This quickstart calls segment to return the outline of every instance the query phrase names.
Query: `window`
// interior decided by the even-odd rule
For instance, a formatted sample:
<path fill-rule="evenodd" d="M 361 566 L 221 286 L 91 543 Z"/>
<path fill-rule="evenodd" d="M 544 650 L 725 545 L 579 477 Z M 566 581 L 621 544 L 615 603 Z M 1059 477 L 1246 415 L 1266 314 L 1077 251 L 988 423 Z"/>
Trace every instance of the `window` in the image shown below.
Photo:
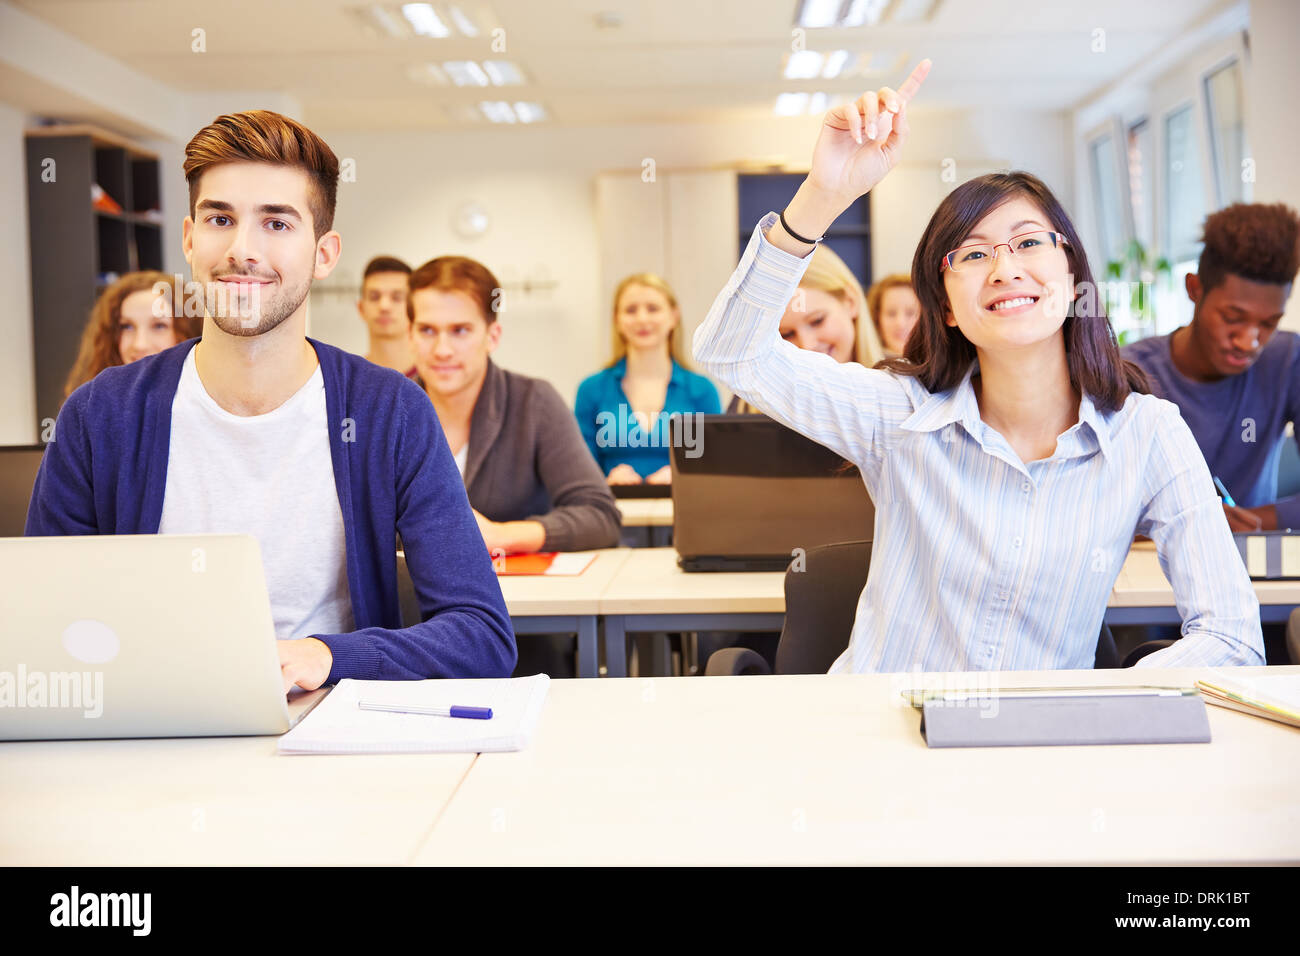
<path fill-rule="evenodd" d="M 1165 154 L 1165 187 L 1164 240 L 1162 244 L 1170 261 L 1175 264 L 1197 258 L 1201 225 L 1205 214 L 1205 201 L 1195 135 L 1193 106 L 1190 104 L 1167 115 L 1164 122 Z"/>
<path fill-rule="evenodd" d="M 1154 193 L 1155 171 L 1154 133 L 1149 122 L 1145 118 L 1129 127 L 1127 138 L 1127 167 L 1134 236 L 1150 254 L 1154 251 L 1155 197 Z"/>
<path fill-rule="evenodd" d="M 1238 62 L 1234 60 L 1207 75 L 1204 82 L 1210 148 L 1212 158 L 1215 195 L 1220 206 L 1247 199 L 1246 186 L 1242 163 L 1245 151 L 1241 74 Z"/>
<path fill-rule="evenodd" d="M 1097 234 L 1101 244 L 1101 251 L 1107 262 L 1123 259 L 1127 243 L 1122 194 L 1120 188 L 1118 159 L 1113 134 L 1107 133 L 1092 141 L 1089 149 L 1093 189 L 1097 220 Z"/>

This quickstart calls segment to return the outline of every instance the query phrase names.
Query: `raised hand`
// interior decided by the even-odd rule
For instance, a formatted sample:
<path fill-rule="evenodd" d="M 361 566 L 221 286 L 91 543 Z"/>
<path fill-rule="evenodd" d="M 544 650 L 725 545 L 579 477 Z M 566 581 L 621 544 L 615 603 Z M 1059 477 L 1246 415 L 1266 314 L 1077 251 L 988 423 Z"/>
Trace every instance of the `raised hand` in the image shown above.
<path fill-rule="evenodd" d="M 868 92 L 853 102 L 836 108 L 827 113 L 815 147 L 809 174 L 784 213 L 791 230 L 806 238 L 817 239 L 844 210 L 881 180 L 898 161 L 909 131 L 905 108 L 919 90 L 931 67 L 931 61 L 923 59 L 897 91 L 887 87 Z M 795 238 L 785 227 L 769 229 L 768 239 L 780 249 L 802 257 L 811 251 L 810 245 Z"/>
<path fill-rule="evenodd" d="M 829 193 L 842 194 L 852 202 L 878 183 L 898 161 L 909 131 L 905 109 L 920 88 L 930 69 L 931 62 L 924 58 L 898 90 L 887 87 L 865 93 L 855 101 L 835 108 L 827 113 L 814 150 L 809 179 L 814 186 Z"/>

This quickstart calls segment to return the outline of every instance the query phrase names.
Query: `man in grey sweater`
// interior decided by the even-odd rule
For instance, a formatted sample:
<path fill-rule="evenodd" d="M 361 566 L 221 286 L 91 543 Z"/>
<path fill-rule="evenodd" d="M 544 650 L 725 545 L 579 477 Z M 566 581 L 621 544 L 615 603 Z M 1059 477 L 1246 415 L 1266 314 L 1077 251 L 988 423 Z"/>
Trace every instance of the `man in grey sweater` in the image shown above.
<path fill-rule="evenodd" d="M 501 296 L 499 282 L 485 266 L 468 258 L 448 256 L 431 260 L 411 274 L 407 304 L 412 348 L 416 357 L 417 380 L 431 400 L 466 486 L 468 497 L 488 548 L 495 553 L 586 550 L 619 545 L 621 515 L 607 483 L 583 440 L 573 414 L 554 387 L 547 382 L 501 369 L 489 359 L 503 334 L 496 312 Z M 573 671 L 568 644 L 533 637 L 520 645 L 520 673 L 542 670 L 563 677 Z"/>
<path fill-rule="evenodd" d="M 614 498 L 587 449 L 569 408 L 550 383 L 501 369 L 489 357 L 499 344 L 502 330 L 496 314 L 501 292 L 495 276 L 476 260 L 447 255 L 427 262 L 411 275 L 407 307 L 418 382 L 429 395 L 464 480 L 467 492 L 489 550 L 510 552 L 569 551 L 618 546 L 621 517 Z"/>

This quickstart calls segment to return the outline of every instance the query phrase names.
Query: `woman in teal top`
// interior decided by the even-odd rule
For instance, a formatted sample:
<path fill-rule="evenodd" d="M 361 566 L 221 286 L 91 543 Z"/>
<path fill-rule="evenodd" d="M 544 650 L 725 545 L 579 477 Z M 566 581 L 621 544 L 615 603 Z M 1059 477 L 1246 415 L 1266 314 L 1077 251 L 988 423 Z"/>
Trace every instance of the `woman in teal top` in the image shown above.
<path fill-rule="evenodd" d="M 694 413 L 718 414 L 721 409 L 718 391 L 708 379 L 683 367 L 679 345 L 680 312 L 673 291 L 663 279 L 648 272 L 627 277 L 617 287 L 614 297 L 615 360 L 605 369 L 585 379 L 578 389 L 575 412 L 583 437 L 610 484 L 670 483 L 669 449 L 674 435 L 683 435 L 680 424 L 674 431 L 673 417 Z M 693 429 L 684 434 L 699 434 Z"/>

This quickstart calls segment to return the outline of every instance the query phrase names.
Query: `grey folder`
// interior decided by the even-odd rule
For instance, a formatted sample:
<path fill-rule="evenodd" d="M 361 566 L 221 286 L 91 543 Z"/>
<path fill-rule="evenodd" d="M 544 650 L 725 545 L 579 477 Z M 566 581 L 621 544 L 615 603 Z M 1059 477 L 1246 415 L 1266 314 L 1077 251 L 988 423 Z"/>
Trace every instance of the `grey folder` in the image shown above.
<path fill-rule="evenodd" d="M 1211 739 L 1205 705 L 1199 694 L 1183 692 L 1081 695 L 1016 694 L 1009 691 L 998 694 L 949 695 L 927 698 L 922 705 L 921 732 L 930 748 L 969 747 L 1185 743 L 1208 743 Z"/>

